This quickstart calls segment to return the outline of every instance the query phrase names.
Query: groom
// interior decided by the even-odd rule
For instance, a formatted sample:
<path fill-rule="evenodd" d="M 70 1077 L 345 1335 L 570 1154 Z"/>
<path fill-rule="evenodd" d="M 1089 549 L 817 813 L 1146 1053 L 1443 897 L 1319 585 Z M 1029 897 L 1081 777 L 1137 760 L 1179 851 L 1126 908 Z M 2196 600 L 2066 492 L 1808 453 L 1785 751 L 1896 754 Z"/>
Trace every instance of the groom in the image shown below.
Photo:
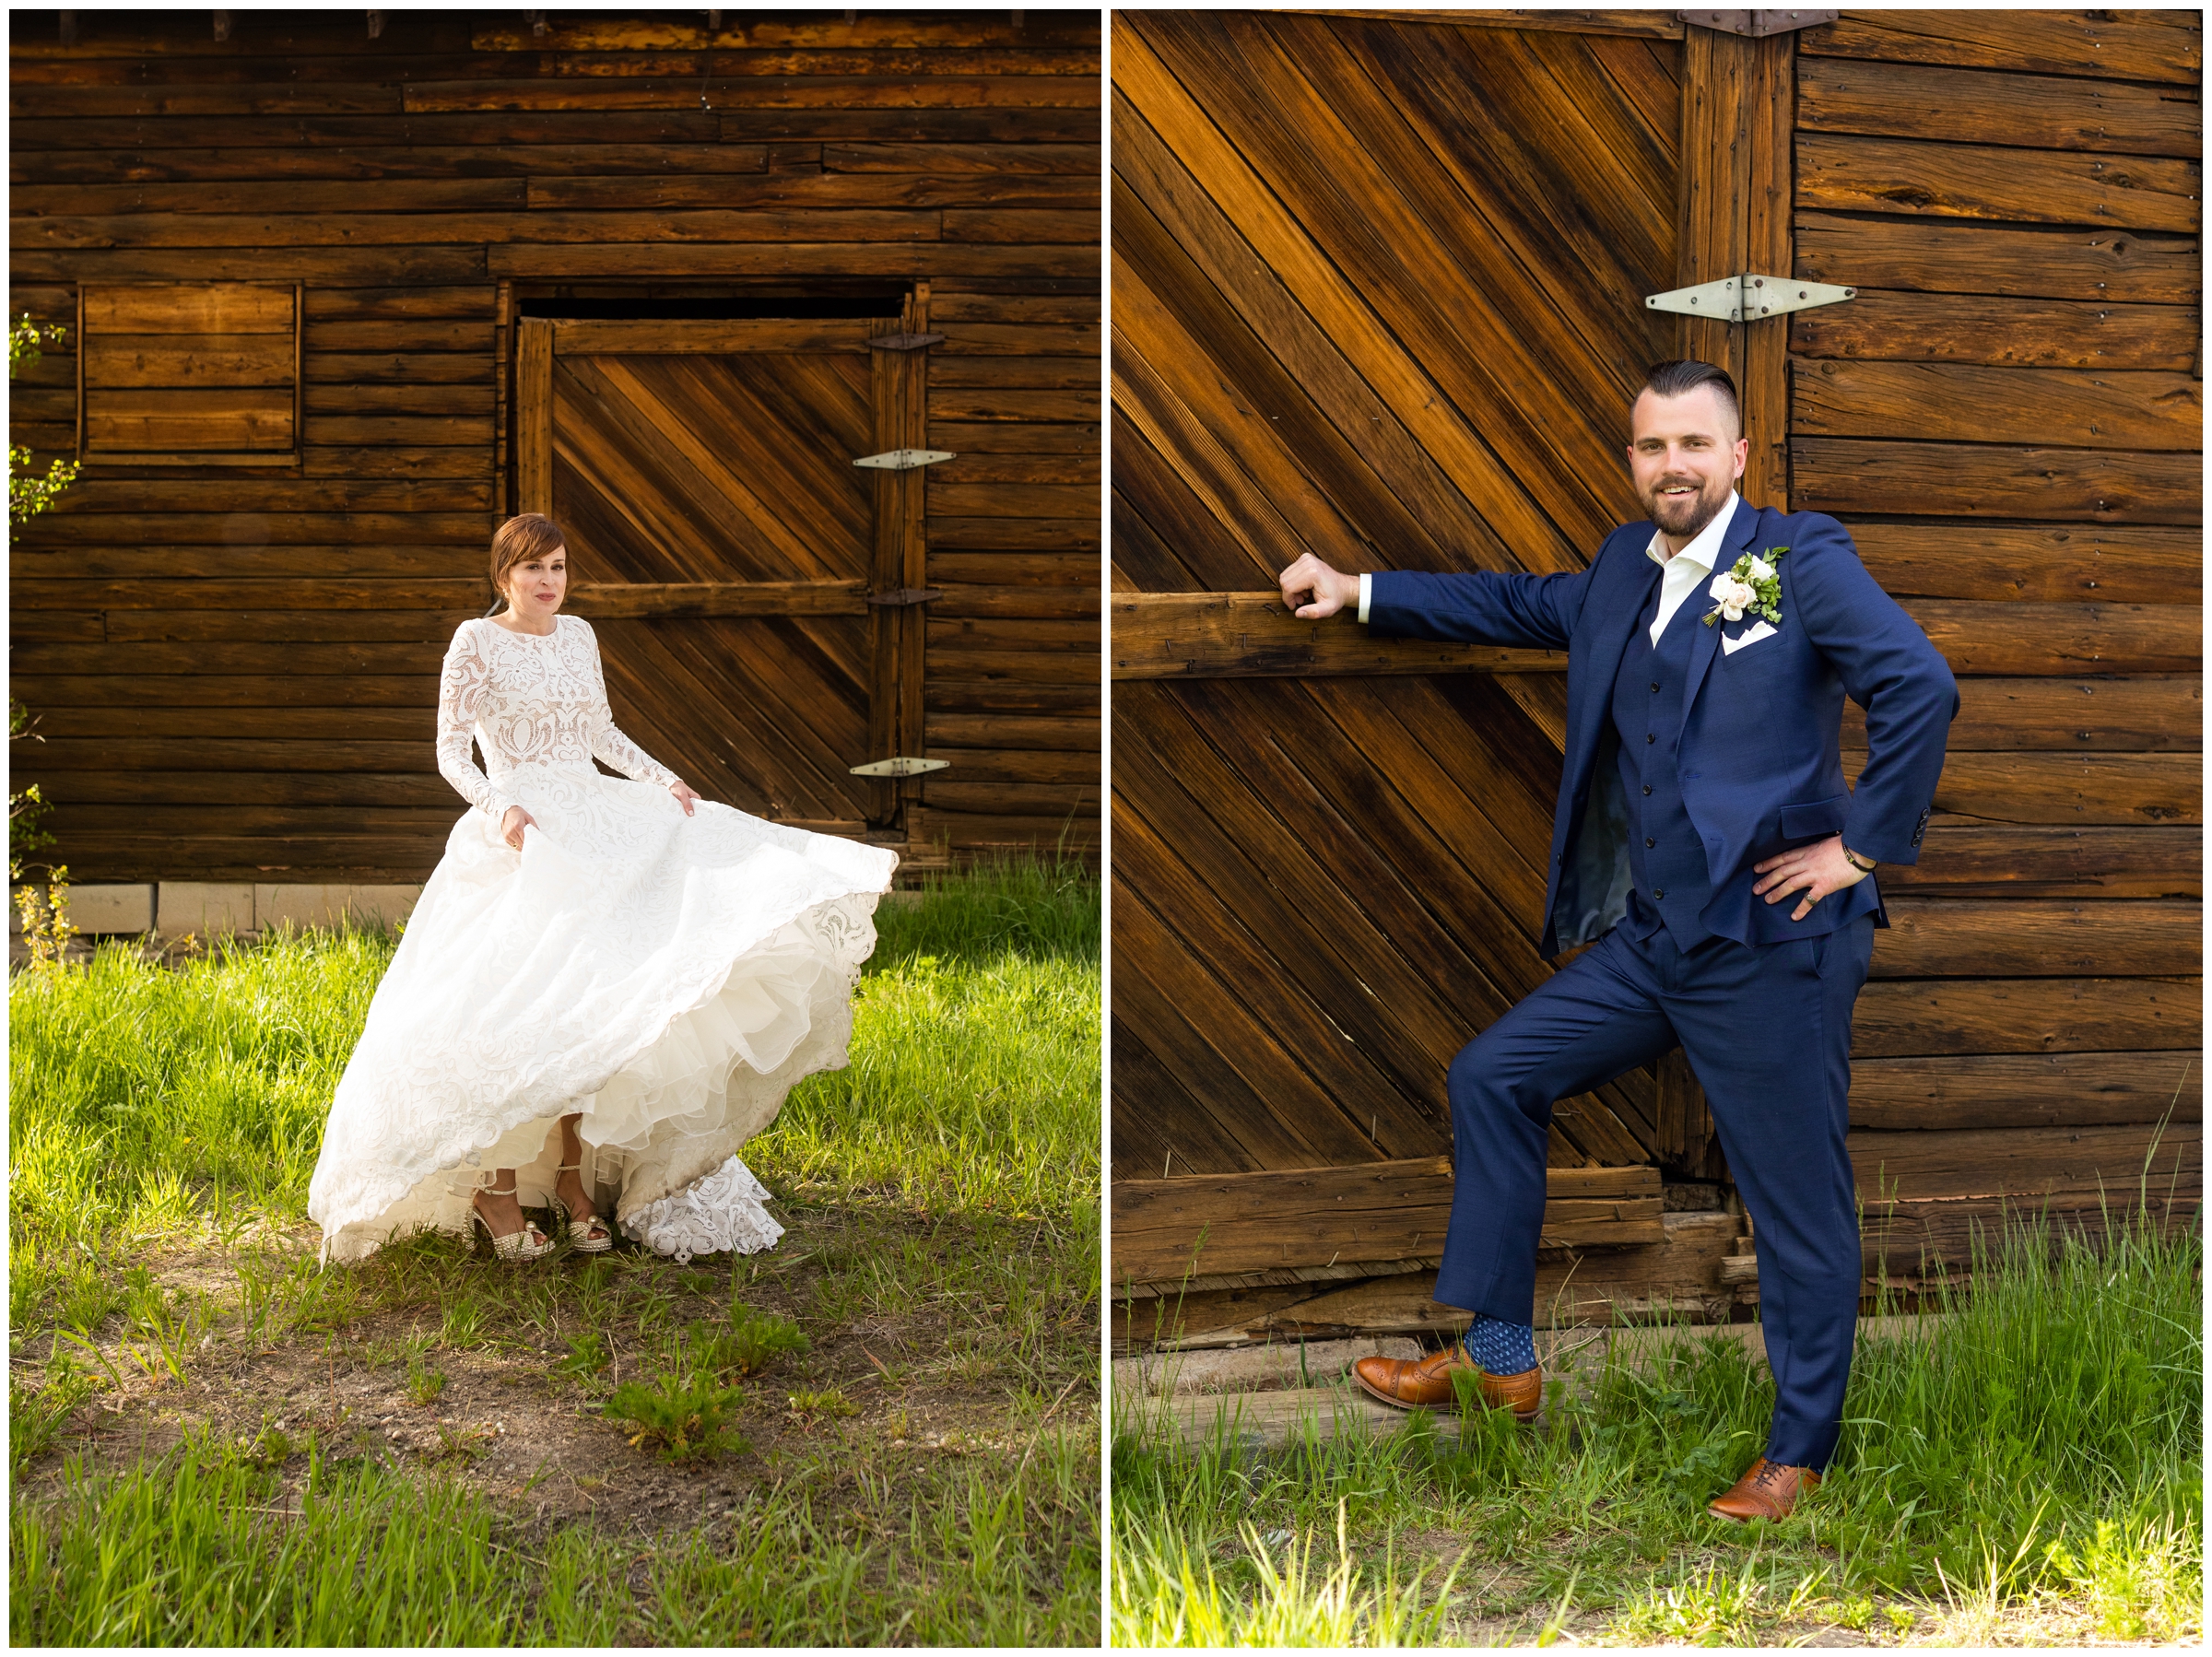
<path fill-rule="evenodd" d="M 1851 1016 L 1884 914 L 1872 873 L 1877 864 L 1915 863 L 1959 701 L 1940 653 L 1862 567 L 1847 532 L 1831 518 L 1752 507 L 1734 491 L 1748 455 L 1734 382 L 1708 363 L 1658 363 L 1631 407 L 1629 466 L 1649 520 L 1615 529 L 1586 570 L 1572 575 L 1341 573 L 1308 554 L 1280 575 L 1285 604 L 1313 620 L 1352 605 L 1374 634 L 1568 652 L 1567 751 L 1553 830 L 1543 953 L 1593 945 L 1460 1052 L 1447 1075 L 1454 1134 L 1455 1194 L 1435 1298 L 1477 1314 L 1464 1343 L 1421 1362 L 1362 1358 L 1355 1372 L 1370 1394 L 1404 1408 L 1449 1403 L 1453 1369 L 1473 1369 L 1486 1404 L 1531 1417 L 1542 1397 L 1531 1324 L 1551 1106 L 1681 1045 L 1706 1092 L 1725 1156 L 1754 1223 L 1767 1350 L 1778 1397 L 1765 1451 L 1710 1510 L 1735 1520 L 1785 1517 L 1834 1453 L 1853 1348 L 1862 1264 L 1846 1131 Z M 1843 781 L 1838 731 L 1845 695 L 1865 709 L 1868 758 L 1853 791 Z"/>

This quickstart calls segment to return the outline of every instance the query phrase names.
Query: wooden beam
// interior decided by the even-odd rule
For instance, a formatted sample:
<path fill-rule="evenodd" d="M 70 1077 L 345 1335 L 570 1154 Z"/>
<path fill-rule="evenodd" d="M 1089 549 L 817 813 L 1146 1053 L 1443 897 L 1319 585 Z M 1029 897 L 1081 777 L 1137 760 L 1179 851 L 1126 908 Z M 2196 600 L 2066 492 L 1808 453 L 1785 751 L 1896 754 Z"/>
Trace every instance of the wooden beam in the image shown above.
<path fill-rule="evenodd" d="M 1291 1266 L 1422 1258 L 1440 1253 L 1453 1198 L 1451 1160 L 1441 1157 L 1337 1167 L 1120 1181 L 1112 1184 L 1113 1273 L 1117 1281 L 1157 1283 L 1192 1275 L 1219 1276 Z M 1544 1246 L 1611 1246 L 1660 1242 L 1660 1174 L 1654 1167 L 1555 1168 L 1548 1170 Z"/>
<path fill-rule="evenodd" d="M 1112 673 L 1114 679 L 1425 674 L 1452 671 L 1503 673 L 1566 671 L 1566 653 L 1373 637 L 1347 613 L 1324 622 L 1302 621 L 1285 608 L 1277 593 L 1122 593 L 1111 596 Z"/>
<path fill-rule="evenodd" d="M 1755 39 L 1693 26 L 1686 33 L 1681 101 L 1679 232 L 1676 283 L 1685 288 L 1749 272 L 1793 275 L 1792 180 L 1795 100 L 1795 34 Z M 1746 323 L 1683 316 L 1677 335 L 1681 355 L 1719 365 L 1736 382 L 1746 432 L 1752 445 L 1739 488 L 1747 503 L 1788 511 L 1788 323 L 1779 319 Z"/>
<path fill-rule="evenodd" d="M 859 616 L 869 613 L 865 582 L 848 581 L 663 583 L 583 583 L 570 589 L 566 609 L 587 618 L 658 619 L 728 617 Z"/>
<path fill-rule="evenodd" d="M 516 414 L 516 511 L 549 514 L 552 507 L 552 370 L 554 329 L 545 319 L 524 318 L 518 327 L 515 403 Z"/>

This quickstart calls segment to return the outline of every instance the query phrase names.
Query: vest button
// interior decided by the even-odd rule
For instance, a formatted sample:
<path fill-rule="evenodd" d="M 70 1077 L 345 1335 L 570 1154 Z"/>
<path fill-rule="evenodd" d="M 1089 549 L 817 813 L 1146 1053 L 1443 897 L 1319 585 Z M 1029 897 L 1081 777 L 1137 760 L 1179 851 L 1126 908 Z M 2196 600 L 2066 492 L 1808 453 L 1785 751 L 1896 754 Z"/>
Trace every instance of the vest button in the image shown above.
<path fill-rule="evenodd" d="M 1648 849 L 1655 846 L 1655 840 L 1647 836 L 1645 842 Z"/>
<path fill-rule="evenodd" d="M 1648 796 L 1653 793 L 1653 789 L 1652 785 L 1647 784 L 1642 786 L 1642 793 Z"/>
<path fill-rule="evenodd" d="M 1654 887 L 1653 897 L 1658 899 L 1664 900 L 1665 897 L 1664 891 Z"/>
<path fill-rule="evenodd" d="M 1651 691 L 1657 694 L 1661 687 L 1659 682 L 1654 681 L 1651 683 Z"/>
<path fill-rule="evenodd" d="M 1655 734 L 1647 733 L 1647 745 L 1655 743 Z"/>

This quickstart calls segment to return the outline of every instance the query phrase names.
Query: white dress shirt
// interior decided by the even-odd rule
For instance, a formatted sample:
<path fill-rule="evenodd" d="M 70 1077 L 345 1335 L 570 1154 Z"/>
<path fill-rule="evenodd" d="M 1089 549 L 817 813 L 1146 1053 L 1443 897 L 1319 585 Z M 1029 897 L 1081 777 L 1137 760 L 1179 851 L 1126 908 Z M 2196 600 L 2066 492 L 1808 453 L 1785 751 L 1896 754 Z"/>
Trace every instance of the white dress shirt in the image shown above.
<path fill-rule="evenodd" d="M 1655 646 L 1670 619 L 1685 600 L 1709 578 L 1741 497 L 1732 489 L 1724 506 L 1691 542 L 1671 556 L 1666 551 L 1663 533 L 1655 530 L 1646 554 L 1664 570 L 1657 611 L 1649 636 Z M 1360 575 L 1358 620 L 1364 624 L 1369 620 L 1372 574 Z"/>

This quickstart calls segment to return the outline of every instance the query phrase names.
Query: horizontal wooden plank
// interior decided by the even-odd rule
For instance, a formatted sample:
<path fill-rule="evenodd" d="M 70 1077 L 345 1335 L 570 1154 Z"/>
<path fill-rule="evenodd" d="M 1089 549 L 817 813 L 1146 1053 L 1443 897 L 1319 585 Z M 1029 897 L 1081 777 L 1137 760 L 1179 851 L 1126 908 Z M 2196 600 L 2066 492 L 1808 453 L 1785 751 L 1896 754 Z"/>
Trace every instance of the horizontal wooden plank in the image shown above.
<path fill-rule="evenodd" d="M 2201 611 L 2194 605 L 2011 604 L 1909 597 L 1902 605 L 1958 675 L 2048 676 L 2089 673 L 2189 673 L 2199 668 L 2202 657 Z"/>
<path fill-rule="evenodd" d="M 1965 516 L 2105 523 L 2191 523 L 2201 516 L 2201 464 L 2195 454 L 2015 447 L 1963 442 L 1946 443 L 1808 437 L 1791 441 L 1792 506 L 1799 511 Z"/>
<path fill-rule="evenodd" d="M 270 804 L 438 807 L 459 798 L 437 772 L 376 773 L 355 771 L 124 771 L 104 768 L 79 771 L 47 771 L 35 777 L 49 798 L 61 803 L 219 805 L 227 801 L 241 805 Z"/>
<path fill-rule="evenodd" d="M 2046 224 L 2111 226 L 2144 230 L 2194 233 L 2201 229 L 2202 166 L 2194 160 L 2030 151 L 1995 147 L 1800 133 L 1795 147 L 1795 205 L 1800 208 Z"/>
<path fill-rule="evenodd" d="M 86 395 L 84 427 L 88 459 L 103 452 L 290 451 L 295 447 L 294 393 L 288 387 L 226 387 L 197 390 L 91 390 Z"/>
<path fill-rule="evenodd" d="M 83 381 L 88 389 L 290 386 L 298 374 L 295 344 L 288 334 L 94 335 L 84 353 Z"/>
<path fill-rule="evenodd" d="M 2202 293 L 2199 239 L 2114 229 L 2052 229 L 1937 219 L 1799 213 L 1794 219 L 1795 276 L 1857 288 L 2134 303 L 2194 304 Z"/>
<path fill-rule="evenodd" d="M 927 757 L 948 761 L 950 770 L 933 774 L 937 779 L 954 778 L 964 783 L 1006 782 L 1027 784 L 1079 785 L 1097 791 L 1104 784 L 1100 753 L 1050 749 L 1030 749 L 997 746 L 971 747 L 931 742 L 926 750 Z"/>
<path fill-rule="evenodd" d="M 278 137 L 266 148 L 243 144 L 213 148 L 184 145 L 27 150 L 18 147 L 13 159 L 12 177 L 24 184 L 222 181 L 526 178 L 622 173 L 650 178 L 712 172 L 759 173 L 767 168 L 766 144 L 581 143 L 540 145 L 425 142 L 417 146 L 362 141 L 341 148 L 303 148 Z M 310 295 L 310 316 L 317 315 L 315 296 Z"/>
<path fill-rule="evenodd" d="M 556 318 L 552 324 L 555 354 L 564 356 L 641 354 L 839 354 L 865 357 L 868 353 L 868 327 L 858 321 L 720 320 L 597 320 Z"/>
<path fill-rule="evenodd" d="M 1102 175 L 1103 146 L 1093 143 L 1003 145 L 913 142 L 910 143 L 824 143 L 819 162 L 825 172 L 959 174 L 973 171 L 1018 175 L 1069 174 L 1097 178 Z"/>
<path fill-rule="evenodd" d="M 1939 816 L 1930 821 L 1918 864 L 1885 866 L 1878 875 L 1884 892 L 1960 898 L 2201 898 L 2203 890 L 2203 836 L 2197 828 L 2055 828 L 1989 824 L 1973 818 Z"/>
<path fill-rule="evenodd" d="M 244 181 L 141 182 L 98 184 L 75 183 L 12 187 L 8 196 L 10 212 L 20 216 L 171 213 L 410 212 L 450 210 L 519 211 L 529 206 L 532 180 L 493 178 L 315 181 L 293 179 Z"/>
<path fill-rule="evenodd" d="M 1030 617 L 1047 619 L 1086 617 L 1095 626 L 1100 617 L 1102 596 L 1095 584 L 1088 588 L 1055 585 L 943 585 L 943 596 L 932 605 L 932 613 L 938 617 Z"/>
<path fill-rule="evenodd" d="M 278 254 L 255 247 L 178 247 L 159 249 L 41 249 L 18 245 L 10 247 L 10 270 L 18 278 L 98 283 L 193 282 L 230 280 L 276 275 L 305 283 L 330 281 L 347 285 L 448 284 L 484 278 L 488 267 L 487 251 L 482 245 L 290 248 Z"/>
<path fill-rule="evenodd" d="M 1999 523 L 1872 522 L 1853 519 L 1849 526 L 1861 558 L 1884 589 L 1898 598 L 1911 596 L 2007 601 L 2053 601 L 2171 604 L 2193 598 L 2202 591 L 2201 534 L 2196 529 L 2136 525 L 2021 524 Z"/>
<path fill-rule="evenodd" d="M 136 706 L 123 704 L 76 706 L 41 702 L 36 729 L 41 737 L 116 738 L 145 740 L 159 737 L 251 737 L 265 740 L 324 739 L 429 743 L 435 741 L 435 687 L 413 705 L 271 706 Z"/>
<path fill-rule="evenodd" d="M 2033 1052 L 1853 1059 L 1850 1118 L 1853 1129 L 1935 1131 L 1985 1128 L 2062 1128 L 2202 1119 L 2202 1052 L 2194 1051 Z"/>
<path fill-rule="evenodd" d="M 1865 985 L 1855 1005 L 1852 1026 L 1853 1059 L 2000 1053 L 2151 1052 L 2200 1047 L 2203 1025 L 2201 978 L 2174 978 L 1875 981 Z M 1859 1070 L 1854 1069 L 1853 1117 L 1858 1107 Z M 1869 1123 L 1865 1125 L 1935 1125 L 1907 1122 Z M 2085 1075 L 2104 1074 L 2093 1066 Z"/>
<path fill-rule="evenodd" d="M 1854 12 L 1798 33 L 1801 54 L 2014 70 L 2037 74 L 2146 81 L 2193 87 L 2202 78 L 2201 23 L 2194 10 L 1992 10 L 1952 8 Z"/>
<path fill-rule="evenodd" d="M 1889 926 L 1876 933 L 1871 973 L 1877 978 L 2187 976 L 2201 971 L 2203 914 L 2200 904 L 2176 901 L 2065 901 L 1928 899 L 1917 897 L 1888 899 Z"/>
<path fill-rule="evenodd" d="M 761 616 L 859 616 L 867 614 L 866 583 L 857 581 L 669 583 L 582 583 L 572 589 L 566 608 L 588 618 L 661 618 Z"/>
<path fill-rule="evenodd" d="M 2151 825 L 2194 823 L 2202 821 L 2203 768 L 2199 753 L 2127 753 L 1959 752 L 1948 755 L 1934 797 L 1936 810 L 1956 816 L 2012 824 Z M 1853 785 L 1864 764 L 1864 749 L 1846 754 L 1845 775 Z"/>
<path fill-rule="evenodd" d="M 924 715 L 924 738 L 930 745 L 955 747 L 979 747 L 999 745 L 1033 749 L 1057 749 L 1095 754 L 1100 749 L 1102 726 L 1099 718 L 1065 715 L 977 714 L 931 711 Z"/>
<path fill-rule="evenodd" d="M 292 335 L 296 324 L 296 290 L 289 285 L 223 281 L 201 286 L 99 286 L 88 288 L 84 297 L 83 325 L 95 338 L 104 335 Z"/>
<path fill-rule="evenodd" d="M 1151 1282 L 1347 1261 L 1382 1262 L 1433 1255 L 1440 1251 L 1453 1192 L 1450 1160 L 1441 1158 L 1353 1166 L 1113 1182 L 1111 1193 L 1112 1272 L 1117 1281 Z M 1658 1169 L 1642 1168 L 1547 1169 L 1546 1234 L 1572 1226 L 1579 1242 L 1654 1243 L 1663 1238 L 1656 1208 L 1644 1212 L 1661 1193 Z M 1588 1209 L 1597 1204 L 1614 1206 L 1618 1216 L 1593 1221 Z"/>
<path fill-rule="evenodd" d="M 14 693 L 35 711 L 67 708 L 92 710 L 342 708 L 434 708 L 438 691 L 438 663 L 416 674 L 358 676 L 348 682 L 325 676 L 242 675 L 189 671 L 169 676 L 118 673 L 104 676 L 16 674 Z"/>
<path fill-rule="evenodd" d="M 1948 729 L 1947 749 L 1953 756 L 1975 751 L 2171 752 L 2198 753 L 2202 744 L 2202 681 L 2195 677 L 2136 679 L 1967 679 L 1959 682 L 1960 711 Z M 1841 739 L 1847 749 L 1865 746 L 1865 712 L 1855 703 L 1846 702 Z"/>
<path fill-rule="evenodd" d="M 747 276 L 912 279 L 919 277 L 1047 283 L 1097 280 L 1098 253 L 1077 246 L 950 245 L 935 242 L 800 241 L 724 244 L 710 241 L 537 244 L 516 242 L 477 249 L 477 267 L 494 277 L 560 279 L 706 278 Z M 312 249 L 284 253 L 286 266 L 297 265 Z M 1045 414 L 1034 418 L 1097 417 L 1095 407 L 1088 417 Z"/>
<path fill-rule="evenodd" d="M 253 559 L 264 535 L 270 547 L 368 546 L 383 551 L 348 552 L 355 570 L 386 553 L 404 558 L 404 549 L 437 547 L 470 567 L 478 563 L 500 518 L 488 511 L 465 511 L 363 507 L 359 511 L 256 510 L 246 522 L 227 513 L 135 511 L 75 515 L 54 512 L 44 514 L 23 531 L 26 546 L 15 555 L 35 557 L 63 546 L 100 548 L 128 558 L 142 558 L 148 548 L 223 548 L 220 558 Z"/>
<path fill-rule="evenodd" d="M 2185 371 L 2194 365 L 2200 319 L 2196 306 L 2103 304 L 2093 301 L 1932 295 L 1860 288 L 1850 302 L 1796 313 L 1790 318 L 1790 349 L 1801 358 Z"/>
<path fill-rule="evenodd" d="M 968 170 L 942 176 L 917 173 L 820 171 L 755 174 L 721 173 L 656 180 L 652 197 L 660 206 L 743 209 L 765 206 L 806 207 L 828 211 L 865 208 L 1041 209 L 1099 213 L 1098 176 Z M 621 209 L 636 206 L 639 187 L 634 176 L 577 176 L 528 180 L 526 206 L 531 209 Z M 1085 240 L 1079 237 L 1030 234 L 1013 240 Z"/>
<path fill-rule="evenodd" d="M 1374 638 L 1347 613 L 1320 623 L 1301 620 L 1285 608 L 1278 593 L 1146 593 L 1117 592 L 1111 598 L 1112 676 L 1117 679 L 1221 676 L 1303 676 L 1353 674 L 1423 674 L 1445 671 L 1557 672 L 1565 669 L 1565 653 Z"/>
<path fill-rule="evenodd" d="M 255 642 L 92 644 L 88 643 L 35 643 L 18 645 L 10 652 L 12 672 L 24 675 L 242 675 L 250 676 L 355 675 L 436 675 L 442 661 L 443 643 L 312 643 L 266 640 Z"/>
<path fill-rule="evenodd" d="M 2165 1191 L 2171 1179 L 2183 1189 L 2201 1189 L 2202 1128 L 2195 1122 L 2176 1122 L 2161 1131 L 2153 1125 L 1852 1132 L 1847 1141 L 1862 1205 L 1869 1209 L 1888 1198 L 1966 1197 L 2105 1189 L 2116 1204 L 2129 1201 L 2146 1182 L 2153 1193 Z"/>
<path fill-rule="evenodd" d="M 55 736 L 41 743 L 24 771 L 43 778 L 87 772 L 146 773 L 149 771 L 247 773 L 436 773 L 435 746 L 429 742 L 204 736 L 188 742 L 121 738 L 78 739 Z"/>
<path fill-rule="evenodd" d="M 2065 78 L 1940 65 L 1853 61 L 1806 53 L 1798 56 L 1796 121 L 1803 131 L 1942 139 L 1949 142 L 2195 159 L 2202 154 L 2202 109 L 2194 89 L 2140 85 L 2115 79 Z"/>
<path fill-rule="evenodd" d="M 14 220 L 15 244 L 27 249 L 291 248 L 509 244 L 711 242 L 888 242 L 940 241 L 942 214 L 934 210 L 858 210 L 823 213 L 802 209 L 767 208 L 739 211 L 708 209 L 615 213 L 572 212 L 276 215 L 71 215 Z"/>
<path fill-rule="evenodd" d="M 1970 1265 L 1995 1250 L 2008 1232 L 2039 1234 L 2054 1245 L 2063 1237 L 2077 1238 L 2097 1246 L 2146 1214 L 2157 1228 L 2173 1233 L 2195 1229 L 2201 1210 L 2201 1173 L 2170 1194 L 2166 1181 L 2147 1192 L 2131 1186 L 2124 1190 L 2055 1193 L 2032 1198 L 1951 1198 L 1866 1203 L 1861 1217 L 1862 1244 L 1870 1275 L 1885 1266 L 1891 1279 L 1918 1272 L 1925 1263 L 1947 1262 L 1954 1267 Z"/>
<path fill-rule="evenodd" d="M 2094 449 L 2197 451 L 2202 449 L 2202 384 L 2186 372 L 2096 370 L 1950 364 L 1824 360 L 1801 365 L 1792 378 L 1791 430 L 1793 437 L 1853 437 L 2051 445 Z"/>

